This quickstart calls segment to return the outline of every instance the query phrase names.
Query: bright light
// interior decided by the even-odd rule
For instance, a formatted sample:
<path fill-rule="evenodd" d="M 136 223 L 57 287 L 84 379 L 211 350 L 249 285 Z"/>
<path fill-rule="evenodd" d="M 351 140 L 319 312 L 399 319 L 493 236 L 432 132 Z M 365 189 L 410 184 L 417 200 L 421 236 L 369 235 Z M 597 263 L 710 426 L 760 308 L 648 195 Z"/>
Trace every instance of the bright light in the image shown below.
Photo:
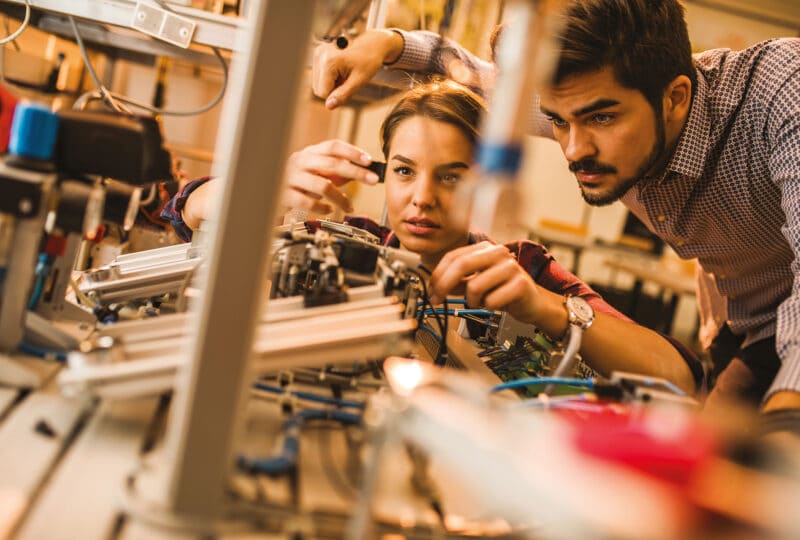
<path fill-rule="evenodd" d="M 422 383 L 425 373 L 423 367 L 419 361 L 407 358 L 399 357 L 388 357 L 384 364 L 384 370 L 388 381 L 393 390 L 398 394 L 403 395 L 409 395 Z"/>

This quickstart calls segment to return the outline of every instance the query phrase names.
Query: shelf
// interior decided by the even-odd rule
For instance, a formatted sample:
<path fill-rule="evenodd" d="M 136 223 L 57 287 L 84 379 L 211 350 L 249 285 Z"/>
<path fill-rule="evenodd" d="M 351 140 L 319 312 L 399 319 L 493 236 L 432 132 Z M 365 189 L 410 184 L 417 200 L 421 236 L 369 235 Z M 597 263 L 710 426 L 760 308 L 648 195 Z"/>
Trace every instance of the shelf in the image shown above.
<path fill-rule="evenodd" d="M 132 29 L 133 16 L 137 1 L 131 0 L 30 0 L 31 7 L 53 14 L 69 15 L 97 23 Z M 171 4 L 171 9 L 178 14 L 193 20 L 196 24 L 192 43 L 217 47 L 223 49 L 236 51 L 240 35 L 245 25 L 244 20 L 238 17 L 218 15 L 201 10 Z M 141 37 L 174 49 L 180 49 L 140 33 Z M 7 0 L 7 3 L 24 6 L 24 0 Z M 145 3 L 154 8 L 156 3 Z"/>

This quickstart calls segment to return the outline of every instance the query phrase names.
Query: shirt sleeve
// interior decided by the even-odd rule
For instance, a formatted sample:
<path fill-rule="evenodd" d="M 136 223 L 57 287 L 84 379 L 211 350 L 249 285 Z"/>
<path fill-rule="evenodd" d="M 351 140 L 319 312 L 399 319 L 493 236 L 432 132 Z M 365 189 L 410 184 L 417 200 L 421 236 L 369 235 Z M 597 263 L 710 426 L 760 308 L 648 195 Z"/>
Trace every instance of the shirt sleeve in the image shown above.
<path fill-rule="evenodd" d="M 485 95 L 486 91 L 493 87 L 496 73 L 496 65 L 479 58 L 455 42 L 432 32 L 424 31 L 408 31 L 392 29 L 403 38 L 404 44 L 403 51 L 395 62 L 386 65 L 387 68 L 421 73 L 442 75 L 466 86 L 480 95 Z M 537 95 L 528 115 L 528 133 L 553 139 L 552 126 L 548 118 L 541 112 Z"/>
<path fill-rule="evenodd" d="M 203 177 L 189 182 L 170 199 L 161 211 L 160 216 L 169 221 L 179 238 L 185 241 L 191 241 L 193 232 L 186 224 L 183 220 L 181 213 L 190 194 L 201 185 L 210 180 L 212 177 Z"/>
<path fill-rule="evenodd" d="M 486 89 L 490 87 L 495 73 L 495 66 L 490 62 L 485 61 L 474 55 L 457 43 L 433 32 L 423 31 L 414 31 L 410 32 L 397 29 L 392 29 L 403 38 L 404 44 L 402 53 L 394 63 L 386 65 L 391 69 L 439 75 L 443 75 L 468 87 L 477 93 L 483 95 Z"/>
<path fill-rule="evenodd" d="M 767 399 L 776 392 L 786 390 L 800 392 L 800 265 L 799 261 L 800 257 L 800 115 L 796 104 L 800 102 L 800 69 L 795 69 L 777 92 L 770 108 L 771 113 L 767 128 L 772 150 L 769 160 L 769 166 L 772 177 L 781 192 L 781 205 L 787 220 L 782 231 L 795 256 L 791 269 L 794 275 L 792 294 L 781 303 L 777 310 L 776 347 L 782 365 L 771 387 L 764 398 Z"/>

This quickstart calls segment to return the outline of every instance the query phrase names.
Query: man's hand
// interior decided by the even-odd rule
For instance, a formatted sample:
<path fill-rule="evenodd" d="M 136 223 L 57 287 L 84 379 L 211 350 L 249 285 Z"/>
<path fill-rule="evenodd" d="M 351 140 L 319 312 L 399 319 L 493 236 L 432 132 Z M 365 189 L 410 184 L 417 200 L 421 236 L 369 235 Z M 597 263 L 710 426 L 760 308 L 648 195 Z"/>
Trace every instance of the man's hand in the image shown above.
<path fill-rule="evenodd" d="M 378 183 L 379 179 L 377 174 L 363 167 L 372 163 L 372 159 L 364 150 L 339 140 L 329 140 L 305 148 L 292 154 L 289 158 L 286 168 L 287 188 L 283 195 L 282 206 L 307 210 L 321 214 L 331 213 L 336 206 L 347 212 L 351 212 L 353 207 L 346 194 L 340 188 L 349 182 L 355 180 L 371 185 Z"/>
<path fill-rule="evenodd" d="M 351 41 L 345 49 L 339 49 L 334 43 L 323 43 L 315 48 L 312 69 L 312 88 L 315 95 L 326 100 L 325 104 L 328 109 L 333 109 L 347 102 L 356 91 L 373 77 L 383 64 L 396 61 L 403 49 L 403 38 L 394 31 L 382 30 L 369 30 Z"/>

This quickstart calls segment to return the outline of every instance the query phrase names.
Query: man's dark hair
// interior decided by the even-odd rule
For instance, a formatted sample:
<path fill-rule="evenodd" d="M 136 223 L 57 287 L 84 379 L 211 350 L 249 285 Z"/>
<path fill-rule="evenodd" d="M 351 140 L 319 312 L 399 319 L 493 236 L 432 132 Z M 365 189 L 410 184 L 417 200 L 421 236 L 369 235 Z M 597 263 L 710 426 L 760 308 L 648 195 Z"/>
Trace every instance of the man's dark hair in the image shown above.
<path fill-rule="evenodd" d="M 555 76 L 556 85 L 562 82 L 569 76 L 587 74 L 607 66 L 611 67 L 618 82 L 624 86 L 641 92 L 657 113 L 661 112 L 661 99 L 668 84 L 679 75 L 687 75 L 695 88 L 696 76 L 684 13 L 684 8 L 678 0 L 569 0 L 564 8 L 560 42 L 561 53 Z"/>

